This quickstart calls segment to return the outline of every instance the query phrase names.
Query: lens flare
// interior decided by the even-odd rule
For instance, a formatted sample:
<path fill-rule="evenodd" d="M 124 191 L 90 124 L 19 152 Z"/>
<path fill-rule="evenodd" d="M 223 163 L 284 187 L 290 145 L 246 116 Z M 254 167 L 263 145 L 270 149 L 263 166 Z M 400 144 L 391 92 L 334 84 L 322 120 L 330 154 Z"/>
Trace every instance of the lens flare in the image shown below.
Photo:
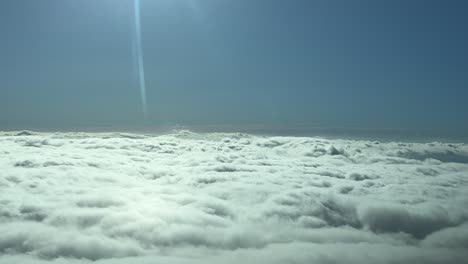
<path fill-rule="evenodd" d="M 147 100 L 146 95 L 145 74 L 144 67 L 143 54 L 141 36 L 141 32 L 140 9 L 140 0 L 134 0 L 135 34 L 136 58 L 137 60 L 137 71 L 140 90 L 141 102 L 143 115 L 146 121 L 148 118 Z"/>

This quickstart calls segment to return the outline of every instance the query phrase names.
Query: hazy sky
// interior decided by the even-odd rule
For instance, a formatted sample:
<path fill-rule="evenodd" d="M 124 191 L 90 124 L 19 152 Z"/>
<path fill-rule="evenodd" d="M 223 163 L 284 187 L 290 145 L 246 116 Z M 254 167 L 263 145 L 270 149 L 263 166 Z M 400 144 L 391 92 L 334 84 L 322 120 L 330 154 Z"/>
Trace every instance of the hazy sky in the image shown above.
<path fill-rule="evenodd" d="M 424 128 L 468 131 L 468 30 L 468 1 L 395 1 L 229 0 L 141 0 L 141 25 L 149 114 L 148 124 L 213 124 L 226 125 L 265 124 L 286 126 L 300 124 L 330 127 L 392 128 Z M 39 127 L 112 126 L 138 126 L 144 124 L 134 49 L 135 36 L 133 0 L 2 0 L 0 7 L 0 129 Z"/>

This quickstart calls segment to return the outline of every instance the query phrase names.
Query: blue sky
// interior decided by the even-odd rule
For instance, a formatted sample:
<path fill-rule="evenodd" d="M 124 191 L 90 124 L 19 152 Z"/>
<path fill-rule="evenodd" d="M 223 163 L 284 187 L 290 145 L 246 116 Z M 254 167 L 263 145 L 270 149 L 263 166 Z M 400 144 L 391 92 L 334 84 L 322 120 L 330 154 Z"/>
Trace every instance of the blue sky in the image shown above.
<path fill-rule="evenodd" d="M 456 131 L 468 131 L 468 84 L 468 34 L 466 29 L 468 5 L 466 1 L 396 1 L 223 0 L 141 0 L 141 25 L 149 118 L 145 122 L 142 112 L 134 47 L 135 42 L 133 0 L 6 0 L 0 2 L 0 129 L 53 128 L 106 126 L 121 127 L 176 124 L 185 125 L 258 125 L 293 126 L 300 124 L 319 127 L 421 129 Z"/>

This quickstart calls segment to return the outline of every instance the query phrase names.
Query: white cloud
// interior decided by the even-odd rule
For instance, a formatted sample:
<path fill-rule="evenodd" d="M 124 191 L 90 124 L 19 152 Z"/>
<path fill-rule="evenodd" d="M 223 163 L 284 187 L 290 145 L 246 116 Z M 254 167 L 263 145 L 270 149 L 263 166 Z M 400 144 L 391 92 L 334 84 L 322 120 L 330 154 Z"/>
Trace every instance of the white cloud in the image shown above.
<path fill-rule="evenodd" d="M 0 132 L 0 263 L 191 263 L 467 263 L 468 203 L 468 145 L 462 144 L 428 143 L 389 143 L 297 137 L 263 137 L 241 134 L 197 134 L 186 131 L 160 136 L 107 133 L 96 134 L 74 133 L 39 133 L 23 132 Z"/>

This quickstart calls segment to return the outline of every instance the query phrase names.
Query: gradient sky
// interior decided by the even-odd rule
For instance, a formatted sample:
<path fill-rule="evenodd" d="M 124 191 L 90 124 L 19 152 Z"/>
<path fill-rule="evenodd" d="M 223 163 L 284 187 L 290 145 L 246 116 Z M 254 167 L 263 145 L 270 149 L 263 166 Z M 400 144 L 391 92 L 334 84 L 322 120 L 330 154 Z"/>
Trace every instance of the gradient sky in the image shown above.
<path fill-rule="evenodd" d="M 446 129 L 452 131 L 468 131 L 468 30 L 468 1 L 452 1 L 394 0 L 390 1 L 230 0 L 141 0 L 141 25 L 149 114 L 149 121 L 143 118 L 134 48 L 135 42 L 133 0 L 2 0 L 0 6 L 0 129 L 94 126 L 130 126 L 170 124 L 191 125 L 241 125 L 261 124 L 287 126 L 302 124 L 323 127 L 420 129 Z"/>

